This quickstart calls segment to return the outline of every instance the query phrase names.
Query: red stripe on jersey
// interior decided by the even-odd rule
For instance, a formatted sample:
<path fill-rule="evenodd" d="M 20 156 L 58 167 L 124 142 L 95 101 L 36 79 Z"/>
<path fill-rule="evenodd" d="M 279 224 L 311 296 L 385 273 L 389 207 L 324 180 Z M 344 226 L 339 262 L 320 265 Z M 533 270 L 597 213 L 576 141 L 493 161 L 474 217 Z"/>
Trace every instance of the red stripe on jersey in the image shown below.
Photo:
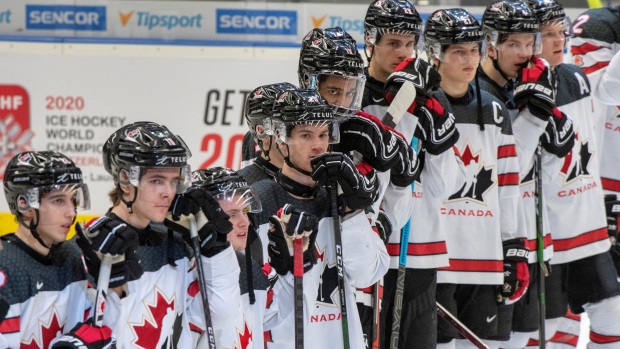
<path fill-rule="evenodd" d="M 194 297 L 199 291 L 199 286 L 197 281 L 195 280 L 189 285 L 188 290 L 188 294 L 191 296 L 189 297 Z"/>
<path fill-rule="evenodd" d="M 264 331 L 264 342 L 268 343 L 272 343 L 273 342 L 271 332 L 271 330 L 266 330 L 268 331 Z"/>
<path fill-rule="evenodd" d="M 590 43 L 585 43 L 579 46 L 573 46 L 571 47 L 571 51 L 572 55 L 584 55 L 591 52 L 596 51 L 602 48 L 604 48 L 603 46 L 594 45 Z M 605 47 L 605 48 L 609 48 L 610 47 Z"/>
<path fill-rule="evenodd" d="M 595 343 L 600 344 L 605 344 L 609 343 L 620 342 L 620 336 L 609 336 L 596 333 L 597 332 L 590 331 L 590 340 Z"/>
<path fill-rule="evenodd" d="M 603 189 L 618 192 L 620 192 L 620 181 L 607 178 L 601 178 L 602 185 Z"/>
<path fill-rule="evenodd" d="M 447 248 L 445 242 L 441 242 L 423 243 L 408 243 L 408 249 L 407 254 L 412 256 L 419 255 L 430 255 L 443 254 L 447 253 Z M 387 251 L 390 256 L 399 256 L 400 248 L 400 243 L 389 243 L 386 247 Z"/>
<path fill-rule="evenodd" d="M 580 314 L 574 314 L 569 309 L 565 315 L 566 318 L 576 321 L 580 322 L 581 318 Z"/>
<path fill-rule="evenodd" d="M 608 238 L 607 226 L 596 230 L 584 233 L 576 237 L 565 239 L 557 240 L 559 239 L 554 239 L 554 251 L 565 251 L 599 241 L 603 240 Z"/>
<path fill-rule="evenodd" d="M 11 318 L 6 318 L 0 325 L 0 333 L 7 334 L 12 333 L 19 332 L 20 328 L 20 318 L 18 317 L 15 317 Z"/>
<path fill-rule="evenodd" d="M 489 260 L 472 260 L 454 259 L 450 259 L 450 265 L 447 267 L 438 268 L 438 270 L 451 271 L 462 271 L 485 272 L 503 272 L 503 261 Z"/>
<path fill-rule="evenodd" d="M 369 294 L 371 294 L 373 292 L 374 286 L 368 286 L 370 287 L 362 288 L 357 288 L 356 290 Z"/>
<path fill-rule="evenodd" d="M 605 61 L 607 62 L 598 62 L 595 64 L 589 67 L 582 67 L 582 71 L 586 74 L 588 75 L 597 71 L 608 66 L 609 65 L 609 61 Z"/>
<path fill-rule="evenodd" d="M 519 174 L 517 173 L 509 173 L 505 174 L 502 174 L 498 175 L 498 184 L 499 186 L 503 186 L 518 185 L 519 183 Z"/>
<path fill-rule="evenodd" d="M 530 338 L 527 343 L 526 347 L 538 347 L 539 345 L 539 341 L 535 339 L 532 339 Z"/>
<path fill-rule="evenodd" d="M 92 308 L 89 308 L 85 310 L 84 313 L 84 318 L 83 320 L 84 322 L 89 318 L 90 312 Z"/>
<path fill-rule="evenodd" d="M 190 322 L 189 324 L 190 330 L 190 331 L 195 332 L 201 334 L 202 334 L 203 330 L 201 328 L 194 324 Z"/>
<path fill-rule="evenodd" d="M 536 251 L 537 247 L 537 242 L 536 238 L 531 240 L 527 240 L 526 243 L 526 248 L 528 248 L 530 252 L 531 251 Z M 543 239 L 543 247 L 545 248 L 549 246 L 553 243 L 552 235 L 548 234 Z"/>
<path fill-rule="evenodd" d="M 498 147 L 498 159 L 509 157 L 517 157 L 516 148 L 514 144 L 511 145 L 506 145 Z"/>
<path fill-rule="evenodd" d="M 550 342 L 559 343 L 570 345 L 574 347 L 576 347 L 578 343 L 578 336 L 577 336 L 573 334 L 557 331 L 554 335 L 550 340 Z"/>
<path fill-rule="evenodd" d="M 274 293 L 272 288 L 269 288 L 268 292 L 267 290 L 266 308 L 267 309 L 270 307 L 273 301 Z"/>

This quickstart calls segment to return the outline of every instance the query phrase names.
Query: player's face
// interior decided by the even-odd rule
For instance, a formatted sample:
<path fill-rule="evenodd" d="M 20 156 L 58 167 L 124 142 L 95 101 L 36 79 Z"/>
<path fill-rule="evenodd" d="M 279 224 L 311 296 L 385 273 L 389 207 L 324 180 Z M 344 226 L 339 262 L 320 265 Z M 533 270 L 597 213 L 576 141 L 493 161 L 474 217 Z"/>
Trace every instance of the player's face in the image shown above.
<path fill-rule="evenodd" d="M 507 76 L 513 78 L 517 77 L 517 72 L 530 60 L 533 54 L 535 39 L 534 35 L 530 34 L 511 34 L 506 41 L 498 45 L 494 52 L 495 56 L 498 60 L 498 65 Z"/>
<path fill-rule="evenodd" d="M 320 82 L 318 88 L 321 95 L 331 104 L 347 108 L 350 107 L 357 92 L 357 80 L 353 79 L 348 79 L 344 77 L 335 75 L 325 75 L 324 80 Z"/>
<path fill-rule="evenodd" d="M 327 151 L 329 144 L 330 135 L 329 130 L 329 125 L 323 121 L 319 123 L 297 125 L 292 129 L 288 144 L 289 146 L 289 157 L 294 165 L 306 171 L 311 172 L 312 168 L 310 162 L 312 158 Z"/>
<path fill-rule="evenodd" d="M 76 194 L 76 190 L 68 190 L 54 189 L 50 193 L 44 194 L 40 201 L 39 208 L 39 218 L 37 230 L 46 244 L 56 243 L 64 241 L 74 221 L 76 214 L 76 207 L 75 202 Z"/>
<path fill-rule="evenodd" d="M 234 195 L 230 200 L 224 199 L 218 201 L 223 211 L 230 216 L 229 220 L 233 226 L 233 230 L 227 235 L 227 240 L 232 244 L 234 251 L 241 251 L 245 249 L 247 242 L 249 224 L 249 220 L 247 212 L 247 205 L 245 200 L 242 195 Z"/>
<path fill-rule="evenodd" d="M 542 43 L 542 53 L 538 56 L 548 61 L 551 67 L 557 66 L 562 63 L 563 59 L 564 49 L 566 39 L 565 34 L 565 29 L 562 22 L 558 21 L 551 22 L 541 25 Z"/>
<path fill-rule="evenodd" d="M 180 176 L 180 172 L 179 168 L 153 168 L 145 170 L 147 171 L 140 180 L 136 199 L 133 205 L 133 214 L 134 218 L 140 219 L 142 223 L 146 222 L 145 226 L 151 222 L 163 222 L 174 197 L 175 196 Z M 125 195 L 125 200 L 132 200 L 135 187 L 132 186 L 129 195 Z"/>
<path fill-rule="evenodd" d="M 398 64 L 399 64 L 404 60 L 413 56 L 416 36 L 412 34 L 405 35 L 393 34 L 383 34 L 380 39 L 373 47 L 370 65 L 377 70 L 384 74 L 388 75 L 392 73 Z"/>
<path fill-rule="evenodd" d="M 480 51 L 478 43 L 468 43 L 466 44 L 456 44 L 450 45 L 442 55 L 441 60 L 441 64 L 439 64 L 439 72 L 444 80 L 463 83 L 468 83 L 474 79 L 477 67 L 480 61 Z"/>

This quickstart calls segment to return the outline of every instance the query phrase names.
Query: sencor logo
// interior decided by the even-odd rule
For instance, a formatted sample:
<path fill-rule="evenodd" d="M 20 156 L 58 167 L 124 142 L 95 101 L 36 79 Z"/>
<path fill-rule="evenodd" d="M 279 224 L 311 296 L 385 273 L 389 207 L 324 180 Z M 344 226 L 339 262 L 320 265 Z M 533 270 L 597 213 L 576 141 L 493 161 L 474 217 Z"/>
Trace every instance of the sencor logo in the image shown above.
<path fill-rule="evenodd" d="M 154 28 L 163 28 L 170 30 L 177 27 L 186 28 L 202 28 L 202 15 L 198 14 L 191 16 L 161 15 L 153 14 L 147 11 L 137 11 L 137 27 L 146 27 L 150 30 Z M 119 11 L 119 16 L 122 26 L 126 26 L 134 14 L 134 11 L 124 13 Z"/>
<path fill-rule="evenodd" d="M 216 9 L 217 27 L 217 33 L 240 34 L 256 34 L 279 35 L 297 35 L 297 11 L 280 11 L 260 10 Z"/>
<path fill-rule="evenodd" d="M 107 27 L 106 22 L 106 7 L 102 6 L 83 6 L 61 5 L 26 5 L 26 28 L 36 30 L 75 30 L 98 31 L 105 31 Z"/>

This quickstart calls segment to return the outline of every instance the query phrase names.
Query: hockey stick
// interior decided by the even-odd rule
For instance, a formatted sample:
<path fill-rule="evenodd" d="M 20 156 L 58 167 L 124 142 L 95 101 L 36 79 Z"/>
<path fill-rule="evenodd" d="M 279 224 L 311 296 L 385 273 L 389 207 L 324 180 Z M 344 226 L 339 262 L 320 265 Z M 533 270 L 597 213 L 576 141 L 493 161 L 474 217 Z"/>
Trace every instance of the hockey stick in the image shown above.
<path fill-rule="evenodd" d="M 206 282 L 203 272 L 204 268 L 202 262 L 200 250 L 200 239 L 198 235 L 195 217 L 191 216 L 189 217 L 190 229 L 190 233 L 194 255 L 198 272 L 199 283 L 202 300 L 209 346 L 210 349 L 215 349 L 216 347 L 213 327 L 209 307 Z"/>
<path fill-rule="evenodd" d="M 112 260 L 112 256 L 109 254 L 104 254 L 102 258 L 97 282 L 96 295 L 96 301 L 94 309 L 93 318 L 93 325 L 100 328 L 103 327 L 103 320 L 108 288 L 109 288 L 109 283 L 111 271 Z"/>
<path fill-rule="evenodd" d="M 338 284 L 341 307 L 341 320 L 343 339 L 343 349 L 350 349 L 348 326 L 348 319 L 346 303 L 346 297 L 344 277 L 344 273 L 342 249 L 342 242 L 340 217 L 338 211 L 337 201 L 338 189 L 338 183 L 336 182 L 330 184 L 332 211 L 334 230 L 334 235 L 336 254 L 336 261 L 338 277 Z"/>
<path fill-rule="evenodd" d="M 478 348 L 481 349 L 490 349 L 490 347 L 486 344 L 475 334 L 469 329 L 452 314 L 443 307 L 440 303 L 436 302 L 437 308 L 437 314 L 451 325 L 462 335 Z"/>
<path fill-rule="evenodd" d="M 542 212 L 543 207 L 542 190 L 542 145 L 539 143 L 536 150 L 535 177 L 536 175 L 535 184 L 536 216 L 537 255 L 538 263 L 538 274 L 539 282 L 538 286 L 539 298 L 539 349 L 546 349 L 545 321 L 546 315 L 545 282 L 545 277 L 548 276 L 548 271 L 544 261 L 544 244 Z"/>
<path fill-rule="evenodd" d="M 410 219 L 401 231 L 398 274 L 396 282 L 396 289 L 394 301 L 392 329 L 390 340 L 390 349 L 398 349 L 399 334 L 402 310 L 402 304 L 404 293 L 404 282 L 406 270 L 406 263 L 408 248 Z M 383 118 L 382 121 L 386 126 L 394 127 L 399 123 L 406 112 L 415 99 L 416 95 L 416 89 L 412 82 L 405 81 L 394 98 Z M 412 147 L 417 148 L 417 139 L 412 138 Z M 411 183 L 412 192 L 415 184 Z M 413 130 L 415 133 L 415 124 Z"/>
<path fill-rule="evenodd" d="M 293 241 L 294 251 L 294 278 L 295 318 L 295 349 L 304 349 L 304 326 L 303 303 L 303 277 L 304 273 L 303 258 L 303 238 L 298 238 Z"/>
<path fill-rule="evenodd" d="M 372 301 L 373 315 L 373 319 L 374 323 L 372 327 L 372 349 L 379 349 L 380 345 L 379 343 L 380 331 L 380 317 L 381 303 L 380 305 L 381 299 L 381 279 L 373 286 Z"/>

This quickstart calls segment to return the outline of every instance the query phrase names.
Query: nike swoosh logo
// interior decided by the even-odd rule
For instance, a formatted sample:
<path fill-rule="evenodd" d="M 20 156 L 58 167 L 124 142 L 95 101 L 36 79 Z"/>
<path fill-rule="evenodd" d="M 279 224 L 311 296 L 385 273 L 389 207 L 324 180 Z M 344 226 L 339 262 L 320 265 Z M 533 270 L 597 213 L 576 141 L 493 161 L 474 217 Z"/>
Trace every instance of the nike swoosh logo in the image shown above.
<path fill-rule="evenodd" d="M 372 98 L 375 103 L 379 103 L 383 101 L 384 99 L 385 98 L 375 99 L 374 97 Z"/>
<path fill-rule="evenodd" d="M 486 319 L 487 323 L 489 323 L 493 321 L 497 316 L 498 315 L 495 315 L 491 317 L 487 317 Z"/>
<path fill-rule="evenodd" d="M 43 287 L 43 283 L 41 282 L 37 282 L 36 285 L 37 290 L 39 290 Z"/>

